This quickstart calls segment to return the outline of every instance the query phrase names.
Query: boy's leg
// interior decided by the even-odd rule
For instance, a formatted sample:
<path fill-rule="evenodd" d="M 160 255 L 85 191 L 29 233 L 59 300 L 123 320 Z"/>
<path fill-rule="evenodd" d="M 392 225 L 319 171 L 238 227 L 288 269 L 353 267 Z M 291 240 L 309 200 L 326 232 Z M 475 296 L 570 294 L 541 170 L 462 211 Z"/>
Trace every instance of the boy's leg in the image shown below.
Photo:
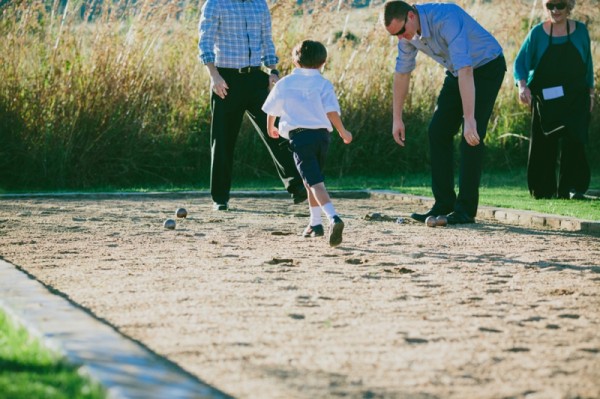
<path fill-rule="evenodd" d="M 324 234 L 322 223 L 321 207 L 307 184 L 305 184 L 309 204 L 310 218 L 309 224 L 304 230 L 302 234 L 305 237 L 310 237 L 323 236 Z"/>
<path fill-rule="evenodd" d="M 291 135 L 290 145 L 294 153 L 294 158 L 299 172 L 306 185 L 310 188 L 309 193 L 309 201 L 312 206 L 316 201 L 327 216 L 330 222 L 329 241 L 331 246 L 335 246 L 341 244 L 344 224 L 337 214 L 324 184 L 324 178 L 321 171 L 324 165 L 330 140 L 330 134 L 324 129 L 310 130 Z"/>
<path fill-rule="evenodd" d="M 312 193 L 330 221 L 329 236 L 329 242 L 331 246 L 338 246 L 342 241 L 342 236 L 344 227 L 344 223 L 338 215 L 332 203 L 329 195 L 325 187 L 323 182 L 312 185 L 310 188 Z"/>

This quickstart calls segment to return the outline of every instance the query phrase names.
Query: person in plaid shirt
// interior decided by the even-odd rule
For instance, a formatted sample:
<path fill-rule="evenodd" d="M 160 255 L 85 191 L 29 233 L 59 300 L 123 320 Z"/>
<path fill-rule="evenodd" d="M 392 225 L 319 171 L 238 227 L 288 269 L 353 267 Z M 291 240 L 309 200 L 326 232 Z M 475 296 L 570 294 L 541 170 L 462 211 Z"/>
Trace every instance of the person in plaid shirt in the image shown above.
<path fill-rule="evenodd" d="M 265 0 L 207 0 L 203 6 L 199 26 L 199 61 L 206 66 L 210 75 L 211 87 L 211 193 L 214 210 L 227 210 L 231 187 L 234 149 L 244 114 L 248 115 L 271 155 L 279 176 L 296 204 L 306 200 L 306 192 L 285 139 L 272 140 L 268 138 L 266 116 L 261 108 L 269 92 L 269 87 L 277 81 L 280 75 L 275 66 L 278 62 L 271 32 L 271 16 Z M 262 71 L 261 65 L 270 71 L 269 75 Z"/>

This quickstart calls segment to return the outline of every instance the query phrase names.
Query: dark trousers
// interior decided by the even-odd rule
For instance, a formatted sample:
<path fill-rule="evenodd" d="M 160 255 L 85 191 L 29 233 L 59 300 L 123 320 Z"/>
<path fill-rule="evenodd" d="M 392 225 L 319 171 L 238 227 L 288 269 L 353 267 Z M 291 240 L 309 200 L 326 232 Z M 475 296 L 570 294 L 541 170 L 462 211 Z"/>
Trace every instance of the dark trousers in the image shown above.
<path fill-rule="evenodd" d="M 585 193 L 589 187 L 591 175 L 584 145 L 580 139 L 564 129 L 548 136 L 544 135 L 539 124 L 539 116 L 537 112 L 533 113 L 528 162 L 527 177 L 529 190 L 532 196 L 539 199 L 556 197 L 561 198 L 569 198 L 569 192 Z M 560 165 L 557 184 L 557 159 Z M 558 153 L 560 147 L 560 158 Z"/>
<path fill-rule="evenodd" d="M 484 145 L 484 140 L 488 124 L 506 69 L 505 59 L 500 57 L 474 70 L 475 94 L 475 116 L 480 142 L 477 146 L 470 146 L 461 134 L 459 149 L 460 153 L 459 180 L 459 193 L 457 198 L 454 188 L 454 160 L 453 155 L 454 149 L 453 138 L 463 123 L 463 113 L 461 97 L 457 78 L 448 72 L 446 77 L 437 102 L 437 106 L 429 126 L 429 136 L 432 176 L 432 190 L 435 200 L 434 211 L 439 214 L 449 213 L 455 211 L 463 213 L 471 217 L 475 217 L 477 212 Z"/>
<path fill-rule="evenodd" d="M 213 201 L 223 204 L 229 200 L 232 181 L 233 158 L 235 146 L 244 114 L 248 115 L 273 159 L 277 172 L 287 191 L 291 193 L 301 192 L 305 190 L 295 165 L 292 154 L 284 138 L 274 139 L 268 137 L 266 115 L 261 109 L 268 94 L 268 75 L 259 70 L 245 74 L 241 74 L 234 70 L 220 69 L 219 71 L 229 87 L 227 96 L 223 100 L 213 92 L 211 98 L 212 121 L 211 126 L 211 173 L 210 188 Z"/>

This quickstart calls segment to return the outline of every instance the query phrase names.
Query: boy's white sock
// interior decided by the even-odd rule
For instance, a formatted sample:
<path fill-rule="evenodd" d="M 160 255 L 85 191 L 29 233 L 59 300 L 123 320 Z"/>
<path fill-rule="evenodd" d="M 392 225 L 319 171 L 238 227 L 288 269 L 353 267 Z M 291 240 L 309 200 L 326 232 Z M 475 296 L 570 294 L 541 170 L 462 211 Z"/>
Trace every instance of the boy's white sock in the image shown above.
<path fill-rule="evenodd" d="M 329 202 L 322 206 L 322 208 L 330 222 L 333 220 L 334 216 L 338 215 L 337 214 L 333 205 L 332 202 Z"/>
<path fill-rule="evenodd" d="M 322 224 L 322 216 L 321 207 L 319 206 L 310 206 L 310 226 L 314 226 Z"/>

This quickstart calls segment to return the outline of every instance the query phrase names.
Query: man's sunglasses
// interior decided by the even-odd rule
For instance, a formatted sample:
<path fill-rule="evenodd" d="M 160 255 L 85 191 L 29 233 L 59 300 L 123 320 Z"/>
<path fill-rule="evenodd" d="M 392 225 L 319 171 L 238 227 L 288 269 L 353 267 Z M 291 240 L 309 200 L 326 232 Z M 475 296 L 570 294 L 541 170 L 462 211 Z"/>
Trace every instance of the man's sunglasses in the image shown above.
<path fill-rule="evenodd" d="M 566 7 L 566 3 L 562 3 L 546 3 L 546 8 L 551 11 L 555 9 L 560 10 L 564 10 Z"/>
<path fill-rule="evenodd" d="M 408 16 L 408 11 L 405 17 L 403 28 L 401 29 L 396 33 L 391 35 L 392 36 L 396 36 L 403 35 L 405 33 L 406 29 L 406 25 Z"/>

